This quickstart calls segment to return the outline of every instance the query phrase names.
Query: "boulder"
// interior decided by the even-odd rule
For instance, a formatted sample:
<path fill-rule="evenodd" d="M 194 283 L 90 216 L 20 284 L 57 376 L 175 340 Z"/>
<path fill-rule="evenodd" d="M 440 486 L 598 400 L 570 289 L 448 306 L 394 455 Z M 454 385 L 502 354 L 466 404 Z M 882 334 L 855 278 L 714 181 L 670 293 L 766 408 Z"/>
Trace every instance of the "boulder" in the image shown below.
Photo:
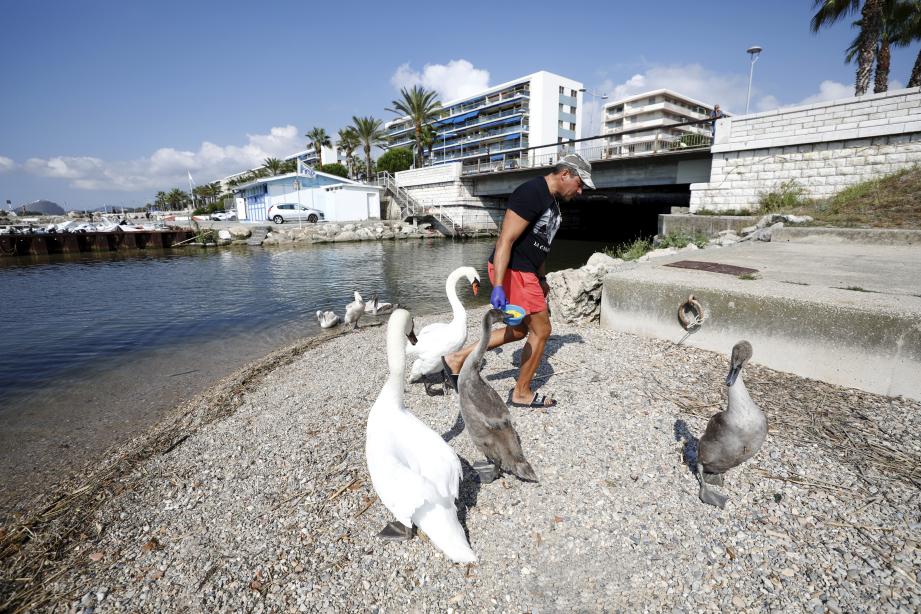
<path fill-rule="evenodd" d="M 569 269 L 548 274 L 546 279 L 552 290 L 547 298 L 554 317 L 560 317 L 569 322 L 586 321 L 597 321 L 600 317 L 600 303 L 604 277 L 607 273 L 620 267 L 625 262 L 597 252 L 591 257 L 586 265 L 578 269 Z"/>
<path fill-rule="evenodd" d="M 246 239 L 250 237 L 252 233 L 249 227 L 241 224 L 236 224 L 231 226 L 227 229 L 230 233 L 234 239 Z"/>
<path fill-rule="evenodd" d="M 349 230 L 345 230 L 338 234 L 333 240 L 336 242 L 354 241 L 359 238 L 357 234 Z"/>
<path fill-rule="evenodd" d="M 667 248 L 663 248 L 652 250 L 639 258 L 638 257 L 638 261 L 646 261 L 653 258 L 670 255 L 677 253 L 678 249 L 673 247 L 669 247 Z"/>

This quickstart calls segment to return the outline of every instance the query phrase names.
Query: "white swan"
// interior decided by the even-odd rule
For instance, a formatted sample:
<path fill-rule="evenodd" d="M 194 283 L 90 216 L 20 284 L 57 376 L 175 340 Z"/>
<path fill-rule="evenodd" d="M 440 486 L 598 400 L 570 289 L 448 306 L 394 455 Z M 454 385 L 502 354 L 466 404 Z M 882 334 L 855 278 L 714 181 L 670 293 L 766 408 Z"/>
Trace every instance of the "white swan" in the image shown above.
<path fill-rule="evenodd" d="M 330 328 L 336 325 L 340 322 L 339 316 L 332 311 L 323 311 L 317 310 L 316 315 L 320 326 L 325 329 Z"/>
<path fill-rule="evenodd" d="M 449 323 L 433 323 L 423 328 L 418 335 L 418 342 L 415 346 L 407 344 L 406 349 L 407 356 L 418 357 L 413 363 L 409 381 L 414 383 L 423 380 L 426 374 L 440 373 L 443 368 L 442 357 L 463 347 L 467 337 L 467 317 L 466 312 L 456 293 L 456 283 L 462 277 L 467 277 L 475 296 L 478 292 L 480 279 L 474 267 L 464 266 L 456 269 L 447 278 L 445 288 L 453 313 L 453 320 Z M 431 396 L 429 382 L 425 382 L 426 392 Z"/>
<path fill-rule="evenodd" d="M 389 372 L 387 381 L 369 412 L 366 435 L 366 459 L 373 487 L 382 503 L 398 520 L 389 524 L 378 536 L 385 539 L 401 540 L 411 538 L 413 524 L 422 529 L 434 545 L 453 561 L 460 563 L 476 562 L 477 558 L 468 543 L 455 506 L 462 471 L 458 457 L 444 440 L 405 408 L 403 401 L 403 381 L 405 362 L 403 346 L 408 337 L 411 344 L 415 340 L 411 315 L 404 309 L 396 309 L 390 318 L 387 329 L 387 357 Z"/>
<path fill-rule="evenodd" d="M 353 329 L 358 328 L 358 322 L 365 310 L 365 304 L 359 292 L 355 291 L 354 294 L 354 301 L 345 306 L 345 323 L 347 324 Z"/>
<path fill-rule="evenodd" d="M 378 296 L 376 293 L 372 295 L 372 300 L 368 303 L 365 304 L 365 313 L 369 313 L 373 315 L 381 315 L 390 313 L 400 306 L 387 302 L 381 302 L 378 300 Z"/>

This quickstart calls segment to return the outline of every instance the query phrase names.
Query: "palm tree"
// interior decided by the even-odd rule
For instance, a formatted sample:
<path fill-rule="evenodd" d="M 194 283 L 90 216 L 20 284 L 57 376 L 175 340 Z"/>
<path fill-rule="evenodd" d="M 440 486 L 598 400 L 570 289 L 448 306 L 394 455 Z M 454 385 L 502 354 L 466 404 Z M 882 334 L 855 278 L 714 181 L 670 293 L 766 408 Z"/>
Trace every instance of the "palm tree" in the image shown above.
<path fill-rule="evenodd" d="M 314 127 L 305 135 L 310 141 L 316 153 L 317 159 L 315 166 L 319 166 L 322 165 L 322 147 L 331 147 L 331 141 L 329 136 L 323 128 L 318 127 Z"/>
<path fill-rule="evenodd" d="M 364 117 L 353 116 L 353 128 L 360 144 L 363 148 L 365 154 L 367 179 L 370 181 L 373 167 L 371 157 L 371 151 L 372 147 L 381 145 L 385 143 L 384 133 L 381 129 L 383 121 L 372 116 Z"/>
<path fill-rule="evenodd" d="M 284 165 L 284 162 L 281 160 L 273 157 L 269 157 L 264 160 L 263 165 L 273 177 L 281 173 Z"/>
<path fill-rule="evenodd" d="M 434 162 L 433 153 L 433 148 L 437 137 L 437 133 L 434 127 L 430 124 L 426 124 L 423 129 L 422 138 L 422 145 L 427 149 L 430 160 L 430 164 Z"/>
<path fill-rule="evenodd" d="M 883 5 L 886 0 L 864 0 L 861 10 L 860 31 L 857 42 L 857 49 L 858 65 L 855 86 L 855 96 L 862 96 L 868 91 L 870 76 L 876 54 L 876 45 L 880 39 L 883 17 Z M 811 20 L 811 28 L 814 33 L 825 26 L 829 26 L 851 14 L 856 13 L 861 4 L 860 0 L 814 0 L 814 8 L 818 9 Z"/>
<path fill-rule="evenodd" d="M 398 114 L 408 116 L 413 124 L 415 133 L 416 154 L 417 158 L 416 167 L 422 167 L 423 145 L 422 138 L 424 125 L 436 119 L 441 108 L 441 103 L 437 99 L 437 93 L 416 84 L 410 91 L 402 87 L 401 92 L 402 98 L 392 102 L 393 108 L 385 109 Z"/>
<path fill-rule="evenodd" d="M 916 41 L 921 41 L 921 0 L 900 1 L 896 12 L 896 19 L 899 25 L 893 39 L 893 44 L 900 46 L 906 46 Z M 908 82 L 907 87 L 916 87 L 921 86 L 921 50 L 920 48 Z"/>
<path fill-rule="evenodd" d="M 349 127 L 339 129 L 337 147 L 345 153 L 347 166 L 349 170 L 349 177 L 353 177 L 353 170 L 354 162 L 353 158 L 354 150 L 358 148 L 360 143 L 354 127 Z"/>
<path fill-rule="evenodd" d="M 179 210 L 185 207 L 185 206 L 189 201 L 189 195 L 185 192 L 178 188 L 175 188 L 166 195 L 166 201 L 170 210 Z"/>
<path fill-rule="evenodd" d="M 290 159 L 283 162 L 281 169 L 281 174 L 294 173 L 297 169 L 297 159 Z"/>

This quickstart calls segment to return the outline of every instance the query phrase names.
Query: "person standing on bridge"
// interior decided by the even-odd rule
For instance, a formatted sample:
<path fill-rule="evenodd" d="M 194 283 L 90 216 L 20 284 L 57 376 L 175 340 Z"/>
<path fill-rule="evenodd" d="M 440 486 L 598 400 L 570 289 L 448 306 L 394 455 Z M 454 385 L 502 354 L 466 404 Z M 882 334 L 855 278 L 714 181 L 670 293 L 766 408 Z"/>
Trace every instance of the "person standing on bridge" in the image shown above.
<path fill-rule="evenodd" d="M 531 390 L 532 379 L 542 359 L 546 342 L 552 330 L 546 299 L 549 289 L 546 279 L 544 264 L 561 220 L 559 201 L 568 201 L 580 194 L 584 187 L 594 190 L 591 174 L 591 165 L 580 154 L 569 154 L 560 158 L 550 174 L 532 179 L 519 186 L 510 196 L 499 236 L 488 264 L 488 272 L 493 288 L 490 301 L 494 308 L 503 309 L 510 303 L 524 308 L 527 314 L 520 324 L 493 330 L 489 342 L 489 349 L 528 337 L 521 356 L 519 375 L 509 397 L 509 405 L 529 407 L 552 407 L 556 402 Z M 457 377 L 466 358 L 478 344 L 474 343 L 443 357 L 445 381 L 456 390 Z"/>

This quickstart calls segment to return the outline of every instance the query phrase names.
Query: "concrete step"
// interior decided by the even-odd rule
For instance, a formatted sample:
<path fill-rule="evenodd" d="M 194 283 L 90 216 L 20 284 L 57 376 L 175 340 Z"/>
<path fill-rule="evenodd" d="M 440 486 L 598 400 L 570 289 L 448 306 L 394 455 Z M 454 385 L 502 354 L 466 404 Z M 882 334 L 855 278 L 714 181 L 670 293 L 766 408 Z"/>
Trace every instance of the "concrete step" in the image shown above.
<path fill-rule="evenodd" d="M 270 227 L 257 226 L 251 229 L 251 236 L 246 240 L 247 245 L 256 246 L 261 246 L 267 235 L 270 230 Z"/>
<path fill-rule="evenodd" d="M 677 318 L 678 307 L 692 294 L 704 308 L 705 320 L 699 331 L 688 336 L 683 343 L 728 354 L 734 342 L 747 338 L 755 348 L 753 362 L 806 377 L 892 396 L 901 395 L 921 401 L 921 264 L 921 247 L 846 244 L 771 243 L 743 243 L 732 247 L 677 254 L 613 272 L 605 277 L 601 305 L 602 327 L 679 342 L 686 335 Z M 727 274 L 667 266 L 683 259 L 757 269 L 752 279 Z"/>

